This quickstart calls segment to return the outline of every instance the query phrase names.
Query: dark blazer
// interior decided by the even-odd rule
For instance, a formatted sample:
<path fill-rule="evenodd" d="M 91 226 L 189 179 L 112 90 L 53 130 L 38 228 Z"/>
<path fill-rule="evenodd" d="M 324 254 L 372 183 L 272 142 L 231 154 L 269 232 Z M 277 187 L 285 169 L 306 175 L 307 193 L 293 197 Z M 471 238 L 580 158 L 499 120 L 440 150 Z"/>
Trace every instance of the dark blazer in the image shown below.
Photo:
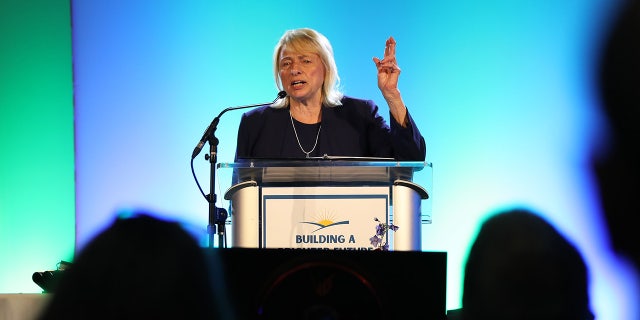
<path fill-rule="evenodd" d="M 342 101 L 343 105 L 334 107 L 323 107 L 322 113 L 321 126 L 316 147 L 310 156 L 324 156 L 382 157 L 405 161 L 424 161 L 426 156 L 426 146 L 425 141 L 414 121 L 407 112 L 408 125 L 405 129 L 392 118 L 390 127 L 382 116 L 378 115 L 378 107 L 373 101 L 348 97 L 344 97 Z M 235 160 L 243 158 L 304 158 L 305 154 L 301 150 L 295 135 L 288 108 L 277 109 L 265 106 L 244 113 L 241 119 L 238 132 Z M 297 128 L 299 137 L 301 130 Z M 299 123 L 295 126 L 303 126 Z M 308 146 L 307 151 L 312 149 Z"/>

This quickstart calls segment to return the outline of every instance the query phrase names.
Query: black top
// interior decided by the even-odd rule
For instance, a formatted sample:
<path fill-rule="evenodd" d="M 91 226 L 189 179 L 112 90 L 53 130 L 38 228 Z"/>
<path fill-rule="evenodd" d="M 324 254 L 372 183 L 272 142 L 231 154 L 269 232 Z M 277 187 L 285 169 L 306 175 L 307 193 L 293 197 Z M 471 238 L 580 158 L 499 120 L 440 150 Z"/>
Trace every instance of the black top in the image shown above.
<path fill-rule="evenodd" d="M 343 105 L 334 107 L 323 107 L 320 124 L 309 125 L 294 121 L 302 149 L 308 152 L 313 149 L 318 128 L 320 129 L 317 146 L 309 156 L 340 156 L 393 158 L 402 161 L 424 161 L 426 156 L 426 143 L 411 116 L 407 113 L 408 126 L 405 128 L 392 119 L 390 127 L 378 113 L 378 107 L 373 101 L 346 97 L 342 100 Z M 246 158 L 305 158 L 306 154 L 301 150 L 295 135 L 288 108 L 277 109 L 265 105 L 243 114 L 239 125 L 235 160 Z"/>

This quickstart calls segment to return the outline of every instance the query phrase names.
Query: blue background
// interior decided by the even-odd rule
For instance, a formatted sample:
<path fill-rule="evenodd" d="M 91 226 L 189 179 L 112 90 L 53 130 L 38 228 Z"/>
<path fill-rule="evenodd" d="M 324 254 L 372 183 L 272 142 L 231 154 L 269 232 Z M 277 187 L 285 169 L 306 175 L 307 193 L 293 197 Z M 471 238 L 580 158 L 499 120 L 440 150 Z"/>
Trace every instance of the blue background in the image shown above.
<path fill-rule="evenodd" d="M 391 35 L 397 40 L 397 58 L 401 68 L 400 90 L 427 143 L 427 159 L 434 169 L 417 173 L 414 181 L 427 187 L 431 197 L 423 205 L 431 214 L 433 223 L 423 225 L 423 251 L 448 251 L 447 309 L 460 308 L 464 259 L 481 222 L 497 210 L 517 205 L 529 206 L 543 214 L 580 249 L 590 267 L 592 305 L 598 319 L 638 319 L 638 276 L 626 261 L 612 253 L 588 160 L 606 144 L 606 125 L 602 121 L 597 91 L 592 76 L 601 39 L 617 1 L 594 0 L 582 1 L 328 1 L 303 3 L 279 1 L 95 1 L 9 2 L 20 12 L 49 12 L 48 21 L 32 13 L 30 23 L 62 30 L 55 43 L 38 49 L 40 53 L 55 49 L 57 60 L 46 60 L 60 67 L 61 82 L 45 82 L 66 84 L 56 106 L 20 105 L 24 97 L 2 98 L 3 125 L 15 124 L 2 141 L 3 146 L 23 146 L 20 141 L 33 141 L 14 120 L 37 116 L 46 125 L 53 116 L 59 124 L 45 132 L 59 138 L 44 143 L 57 159 L 41 172 L 42 161 L 8 157 L 11 169 L 3 170 L 2 212 L 0 254 L 13 263 L 2 262 L 0 292 L 41 292 L 29 279 L 33 271 L 51 269 L 60 259 L 71 259 L 74 249 L 79 249 L 119 211 L 143 207 L 186 222 L 205 244 L 209 209 L 189 169 L 191 152 L 214 116 L 227 107 L 273 101 L 277 93 L 272 72 L 272 51 L 281 34 L 287 29 L 310 26 L 326 35 L 332 42 L 345 94 L 376 100 L 388 120 L 388 110 L 376 86 L 376 70 L 371 57 L 383 55 L 385 40 Z M 240 110 L 224 114 L 215 135 L 220 139 L 218 162 L 232 162 Z M 207 145 L 194 161 L 196 177 L 208 194 L 209 162 L 202 157 L 209 150 Z M 40 192 L 43 187 L 57 194 L 45 211 L 33 204 L 32 198 L 12 196 Z M 229 173 L 221 169 L 217 178 L 218 207 L 229 207 L 221 196 L 229 185 Z M 7 84 L 16 83 L 15 77 L 4 76 L 3 94 L 13 92 Z M 42 92 L 25 82 L 19 92 Z M 27 31 L 10 31 L 19 39 L 33 35 Z M 33 154 L 47 154 L 38 145 L 31 144 Z M 51 176 L 62 167 L 64 177 Z M 48 92 L 50 97 L 61 90 L 57 87 Z M 412 266 L 397 266 L 399 272 Z M 19 188 L 7 187 L 20 181 Z M 33 54 L 33 46 L 24 50 Z"/>

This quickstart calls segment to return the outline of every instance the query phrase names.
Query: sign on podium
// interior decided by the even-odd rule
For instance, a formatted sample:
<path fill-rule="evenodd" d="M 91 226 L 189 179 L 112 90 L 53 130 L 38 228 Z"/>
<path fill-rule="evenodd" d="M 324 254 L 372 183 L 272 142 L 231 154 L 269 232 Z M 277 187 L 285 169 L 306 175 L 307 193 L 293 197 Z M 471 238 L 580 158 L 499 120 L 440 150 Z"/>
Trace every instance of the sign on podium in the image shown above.
<path fill-rule="evenodd" d="M 406 162 L 383 158 L 326 157 L 290 160 L 248 159 L 231 163 L 220 163 L 218 169 L 232 169 L 232 186 L 224 193 L 224 198 L 231 201 L 232 246 L 251 248 L 280 248 L 350 250 L 374 250 L 370 240 L 376 233 L 377 221 L 398 226 L 398 231 L 389 233 L 384 240 L 389 241 L 391 250 L 410 251 L 421 251 L 421 226 L 423 222 L 430 223 L 430 215 L 426 219 L 421 210 L 422 200 L 430 198 L 426 189 L 412 181 L 414 173 L 425 168 L 431 169 L 431 164 L 426 162 Z"/>

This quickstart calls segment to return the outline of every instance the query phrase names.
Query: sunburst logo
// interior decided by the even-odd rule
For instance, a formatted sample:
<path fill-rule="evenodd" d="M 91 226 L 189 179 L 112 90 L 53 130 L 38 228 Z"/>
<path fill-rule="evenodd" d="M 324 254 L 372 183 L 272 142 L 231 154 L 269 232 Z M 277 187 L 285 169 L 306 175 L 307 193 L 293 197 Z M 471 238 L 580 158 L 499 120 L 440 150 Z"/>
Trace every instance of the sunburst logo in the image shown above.
<path fill-rule="evenodd" d="M 349 224 L 348 220 L 339 221 L 335 221 L 336 219 L 332 213 L 330 212 L 323 212 L 325 213 L 321 213 L 316 221 L 302 221 L 301 223 L 314 225 L 319 227 L 316 230 L 312 231 L 312 233 L 322 229 L 327 228 L 333 226 L 340 225 Z"/>

